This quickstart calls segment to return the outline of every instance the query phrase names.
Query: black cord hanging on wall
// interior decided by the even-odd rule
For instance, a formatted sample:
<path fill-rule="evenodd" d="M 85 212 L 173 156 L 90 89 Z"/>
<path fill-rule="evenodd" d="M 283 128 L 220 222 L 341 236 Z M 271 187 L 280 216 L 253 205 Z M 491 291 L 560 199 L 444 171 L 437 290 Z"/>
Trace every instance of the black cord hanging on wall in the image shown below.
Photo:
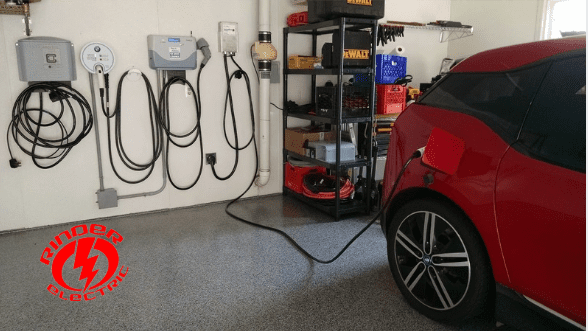
<path fill-rule="evenodd" d="M 7 131 L 7 143 L 10 156 L 10 167 L 15 168 L 20 166 L 20 162 L 14 158 L 10 145 L 10 137 L 24 153 L 30 156 L 36 166 L 42 169 L 49 169 L 59 164 L 76 145 L 91 132 L 93 124 L 93 118 L 90 106 L 85 97 L 76 90 L 65 84 L 57 82 L 41 82 L 29 86 L 19 95 L 13 107 L 12 118 Z M 44 93 L 48 93 L 52 103 L 59 103 L 58 111 L 52 111 L 44 107 Z M 39 93 L 39 103 L 38 107 L 29 106 L 33 93 Z"/>

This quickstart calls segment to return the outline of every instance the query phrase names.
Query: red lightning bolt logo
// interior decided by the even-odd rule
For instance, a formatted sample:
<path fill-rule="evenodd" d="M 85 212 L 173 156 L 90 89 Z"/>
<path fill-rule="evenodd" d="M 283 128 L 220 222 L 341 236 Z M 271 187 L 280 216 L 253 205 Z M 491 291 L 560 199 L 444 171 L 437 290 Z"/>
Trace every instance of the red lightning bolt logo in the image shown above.
<path fill-rule="evenodd" d="M 100 269 L 93 270 L 96 262 L 99 256 L 97 255 L 89 257 L 91 250 L 94 244 L 96 238 L 87 237 L 78 240 L 77 249 L 73 268 L 76 269 L 82 267 L 79 280 L 86 279 L 86 283 L 83 289 L 84 293 Z"/>

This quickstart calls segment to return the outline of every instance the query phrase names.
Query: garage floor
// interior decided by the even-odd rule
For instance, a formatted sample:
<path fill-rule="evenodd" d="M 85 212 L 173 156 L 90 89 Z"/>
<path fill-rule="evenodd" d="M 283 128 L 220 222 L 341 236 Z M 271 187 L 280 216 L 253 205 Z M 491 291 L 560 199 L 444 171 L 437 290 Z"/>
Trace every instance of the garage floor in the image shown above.
<path fill-rule="evenodd" d="M 129 269 L 119 286 L 90 302 L 63 301 L 49 292 L 47 286 L 55 283 L 51 274 L 51 268 L 38 260 L 53 236 L 71 228 L 71 224 L 0 235 L 0 330 L 78 329 L 223 330 L 371 330 L 492 330 L 492 325 L 481 323 L 451 327 L 428 320 L 410 308 L 397 289 L 389 272 L 384 237 L 378 225 L 372 226 L 340 259 L 329 265 L 311 263 L 279 235 L 235 221 L 224 213 L 225 203 L 183 209 L 84 222 L 84 224 L 98 223 L 114 229 L 125 237 L 117 246 L 121 264 Z M 366 217 L 349 219 L 336 223 L 329 217 L 290 198 L 279 195 L 242 201 L 231 208 L 234 212 L 248 219 L 283 229 L 312 253 L 323 259 L 331 258 L 367 221 Z M 73 260 L 63 268 L 65 274 L 76 273 L 76 282 L 81 269 L 73 270 Z"/>

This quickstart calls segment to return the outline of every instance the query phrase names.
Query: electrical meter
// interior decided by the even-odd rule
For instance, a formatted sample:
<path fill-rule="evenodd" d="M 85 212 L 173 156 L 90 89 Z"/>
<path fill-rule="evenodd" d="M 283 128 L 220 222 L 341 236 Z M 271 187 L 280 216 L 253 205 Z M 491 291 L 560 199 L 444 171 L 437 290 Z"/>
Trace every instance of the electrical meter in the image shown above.
<path fill-rule="evenodd" d="M 178 70 L 192 70 L 197 68 L 197 54 L 196 39 L 192 37 L 168 36 L 154 35 L 148 35 L 148 46 L 149 64 L 151 69 Z"/>

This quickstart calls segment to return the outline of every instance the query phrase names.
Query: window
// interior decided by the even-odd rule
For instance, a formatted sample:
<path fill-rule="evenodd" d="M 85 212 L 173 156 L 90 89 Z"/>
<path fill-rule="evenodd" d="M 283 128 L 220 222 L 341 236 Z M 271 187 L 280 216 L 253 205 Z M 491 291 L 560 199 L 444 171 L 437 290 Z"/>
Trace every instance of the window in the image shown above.
<path fill-rule="evenodd" d="M 547 63 L 528 68 L 505 72 L 491 73 L 470 73 L 450 74 L 437 86 L 421 99 L 421 103 L 432 106 L 464 113 L 480 119 L 506 141 L 509 145 L 515 141 L 526 112 L 544 74 L 547 69 Z"/>
<path fill-rule="evenodd" d="M 586 0 L 545 0 L 544 5 L 541 38 L 542 40 L 560 38 L 580 34 L 585 34 L 586 28 Z"/>
<path fill-rule="evenodd" d="M 547 75 L 528 114 L 522 129 L 519 141 L 531 155 L 542 160 L 578 171 L 585 172 L 586 146 L 586 96 L 585 92 L 586 78 L 586 60 L 585 55 L 554 62 Z"/>

